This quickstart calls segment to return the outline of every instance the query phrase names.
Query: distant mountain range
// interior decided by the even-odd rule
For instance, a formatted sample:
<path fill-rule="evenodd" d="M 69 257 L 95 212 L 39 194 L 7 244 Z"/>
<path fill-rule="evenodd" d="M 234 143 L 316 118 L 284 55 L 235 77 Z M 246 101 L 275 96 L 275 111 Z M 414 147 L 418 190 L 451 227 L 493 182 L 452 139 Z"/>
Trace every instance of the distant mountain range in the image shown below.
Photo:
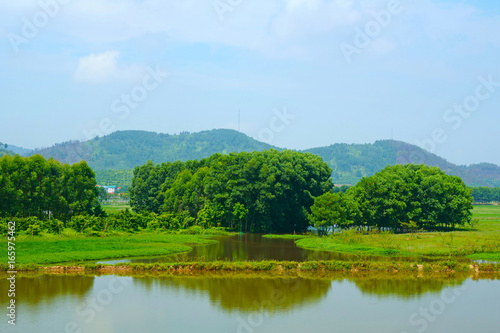
<path fill-rule="evenodd" d="M 391 140 L 384 140 L 382 141 L 377 141 L 373 144 L 336 144 L 326 147 L 315 148 L 306 150 L 306 151 L 320 156 L 329 164 L 333 171 L 332 176 L 333 181 L 337 184 L 347 184 L 354 185 L 363 177 L 372 175 L 389 165 L 413 163 L 439 167 L 448 174 L 461 177 L 467 185 L 474 186 L 500 187 L 500 166 L 494 164 L 486 163 L 475 164 L 468 166 L 460 166 L 449 162 L 444 159 L 421 148 L 404 142 Z"/>
<path fill-rule="evenodd" d="M 40 154 L 47 158 L 52 157 L 62 162 L 71 164 L 84 159 L 96 172 L 98 180 L 113 181 L 113 172 L 103 170 L 119 170 L 132 169 L 151 160 L 155 163 L 179 160 L 201 159 L 216 153 L 225 153 L 247 151 L 260 151 L 272 148 L 281 149 L 258 141 L 242 133 L 227 128 L 195 133 L 184 132 L 177 135 L 161 134 L 143 131 L 121 131 L 83 142 L 73 141 L 57 144 L 51 147 L 32 151 L 28 154 Z M 500 187 L 500 166 L 486 163 L 463 166 L 455 165 L 436 155 L 426 151 L 417 146 L 398 141 L 384 140 L 369 144 L 334 144 L 326 147 L 314 148 L 303 151 L 321 156 L 333 168 L 332 179 L 336 184 L 356 184 L 362 177 L 372 175 L 388 165 L 414 163 L 440 167 L 448 174 L 460 176 L 469 186 L 489 186 Z M 120 172 L 120 182 L 123 183 L 124 173 Z M 99 176 L 106 175 L 105 179 Z"/>
<path fill-rule="evenodd" d="M 32 150 L 19 147 L 12 145 L 8 145 L 6 149 L 4 146 L 5 145 L 0 145 L 0 157 L 6 155 L 13 155 L 18 154 L 23 156 L 29 154 Z"/>
<path fill-rule="evenodd" d="M 29 154 L 32 150 L 33 149 L 28 149 L 20 147 L 13 145 L 8 145 L 8 150 L 12 151 L 13 153 L 21 155 L 25 155 Z"/>

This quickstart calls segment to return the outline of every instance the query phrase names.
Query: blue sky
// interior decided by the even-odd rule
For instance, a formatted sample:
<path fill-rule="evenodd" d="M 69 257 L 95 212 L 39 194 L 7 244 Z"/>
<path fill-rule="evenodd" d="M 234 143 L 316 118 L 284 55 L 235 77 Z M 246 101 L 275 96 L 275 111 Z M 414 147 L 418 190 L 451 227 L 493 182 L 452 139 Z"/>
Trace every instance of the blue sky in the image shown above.
<path fill-rule="evenodd" d="M 419 145 L 457 164 L 488 162 L 500 164 L 500 118 L 500 4 L 494 1 L 412 0 L 230 0 L 41 0 L 0 1 L 0 141 L 30 148 L 46 146 L 69 140 L 82 140 L 116 130 L 138 129 L 167 133 L 191 132 L 217 128 L 238 128 L 238 110 L 241 110 L 241 131 L 252 137 L 286 148 L 301 149 L 339 143 L 366 143 L 392 138 Z"/>

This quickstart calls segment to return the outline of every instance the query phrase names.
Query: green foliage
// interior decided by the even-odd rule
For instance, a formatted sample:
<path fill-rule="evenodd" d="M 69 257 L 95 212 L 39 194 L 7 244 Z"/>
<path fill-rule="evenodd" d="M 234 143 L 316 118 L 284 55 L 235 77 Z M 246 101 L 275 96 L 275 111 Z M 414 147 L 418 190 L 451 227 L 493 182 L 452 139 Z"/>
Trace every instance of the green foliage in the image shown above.
<path fill-rule="evenodd" d="M 234 217 L 236 221 L 235 223 L 239 225 L 239 229 L 241 232 L 243 223 L 245 221 L 249 211 L 244 205 L 238 202 L 234 205 L 234 206 L 232 214 Z"/>
<path fill-rule="evenodd" d="M 311 213 L 308 217 L 311 224 L 318 228 L 319 234 L 322 235 L 326 234 L 326 230 L 331 227 L 348 228 L 352 226 L 359 218 L 361 213 L 358 206 L 358 203 L 350 197 L 341 192 L 335 194 L 328 192 L 315 198 L 314 204 L 311 208 Z"/>
<path fill-rule="evenodd" d="M 462 226 L 471 221 L 472 199 L 470 191 L 459 177 L 446 175 L 440 168 L 410 164 L 404 165 L 390 166 L 373 176 L 363 179 L 347 192 L 347 196 L 358 203 L 361 214 L 356 224 L 372 227 L 387 228 L 400 231 L 401 223 L 408 224 L 415 220 L 418 229 L 430 230 L 448 228 L 452 229 L 458 226 Z"/>
<path fill-rule="evenodd" d="M 136 212 L 143 211 L 172 214 L 186 213 L 203 227 L 220 226 L 236 230 L 256 232 L 275 232 L 280 233 L 305 230 L 307 226 L 307 215 L 315 197 L 327 192 L 332 188 L 330 168 L 318 156 L 290 151 L 270 151 L 247 153 L 232 153 L 228 155 L 215 154 L 209 158 L 196 161 L 165 163 L 157 165 L 150 161 L 145 165 L 135 168 L 134 177 L 130 191 L 131 205 Z"/>
<path fill-rule="evenodd" d="M 499 187 L 495 188 L 485 187 L 475 187 L 477 188 L 472 188 L 472 195 L 475 203 L 485 203 L 500 202 L 500 189 Z"/>
<path fill-rule="evenodd" d="M 34 225 L 30 225 L 27 230 L 27 233 L 32 235 L 33 236 L 38 236 L 40 234 L 41 230 L 40 226 L 37 224 L 32 224 Z"/>
<path fill-rule="evenodd" d="M 94 173 L 84 161 L 71 165 L 63 164 L 52 159 L 46 160 L 39 154 L 26 158 L 16 155 L 0 157 L 0 217 L 11 216 L 23 217 L 36 216 L 42 220 L 53 217 L 62 220 L 69 220 L 74 214 L 91 213 L 99 205 L 97 199 L 97 192 Z"/>

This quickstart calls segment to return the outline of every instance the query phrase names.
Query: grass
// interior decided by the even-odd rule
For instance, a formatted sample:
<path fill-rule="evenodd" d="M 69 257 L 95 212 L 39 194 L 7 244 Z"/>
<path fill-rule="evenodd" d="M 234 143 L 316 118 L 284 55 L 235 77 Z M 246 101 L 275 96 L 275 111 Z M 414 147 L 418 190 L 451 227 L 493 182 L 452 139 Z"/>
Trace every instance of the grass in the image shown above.
<path fill-rule="evenodd" d="M 199 272 L 210 272 L 223 271 L 227 272 L 258 271 L 266 271 L 278 273 L 290 271 L 321 271 L 326 272 L 330 271 L 373 272 L 442 272 L 453 273 L 457 272 L 476 273 L 483 273 L 487 272 L 498 274 L 500 270 L 500 264 L 472 264 L 451 260 L 420 264 L 407 262 L 356 261 L 313 261 L 303 262 L 263 260 L 263 261 L 253 261 L 231 262 L 224 261 L 206 262 L 155 263 L 151 264 L 139 263 L 126 263 L 113 265 L 93 264 L 81 264 L 77 266 L 58 266 L 46 268 L 39 265 L 31 265 L 22 267 L 23 271 L 47 271 L 53 273 L 91 272 L 108 274 L 113 273 L 124 274 L 146 272 L 162 272 L 188 274 Z M 1 264 L 0 271 L 7 270 L 6 264 Z"/>
<path fill-rule="evenodd" d="M 287 239 L 296 240 L 308 237 L 309 236 L 304 235 L 300 235 L 282 234 L 269 234 L 261 236 L 264 238 L 273 239 Z"/>
<path fill-rule="evenodd" d="M 130 205 L 126 204 L 127 205 L 102 205 L 103 210 L 107 213 L 110 214 L 115 214 L 126 209 L 131 209 Z"/>
<path fill-rule="evenodd" d="M 111 235 L 107 237 L 86 237 L 76 233 L 65 233 L 61 237 L 47 234 L 41 237 L 17 236 L 16 247 L 16 264 L 22 265 L 33 264 L 52 264 L 68 262 L 144 256 L 165 255 L 187 252 L 192 249 L 191 245 L 199 245 L 216 243 L 216 241 L 208 239 L 208 235 L 189 235 L 149 233 L 125 234 Z M 7 248 L 6 240 L 0 242 L 2 248 Z M 5 264 L 8 260 L 6 255 L 0 262 Z"/>
<path fill-rule="evenodd" d="M 500 206 L 482 206 L 474 206 L 474 218 L 479 222 L 472 228 L 464 228 L 457 231 L 444 233 L 436 232 L 409 234 L 372 233 L 365 235 L 352 231 L 345 232 L 327 237 L 307 237 L 296 240 L 297 246 L 311 250 L 321 250 L 363 255 L 432 256 L 466 257 L 473 259 L 500 261 Z"/>

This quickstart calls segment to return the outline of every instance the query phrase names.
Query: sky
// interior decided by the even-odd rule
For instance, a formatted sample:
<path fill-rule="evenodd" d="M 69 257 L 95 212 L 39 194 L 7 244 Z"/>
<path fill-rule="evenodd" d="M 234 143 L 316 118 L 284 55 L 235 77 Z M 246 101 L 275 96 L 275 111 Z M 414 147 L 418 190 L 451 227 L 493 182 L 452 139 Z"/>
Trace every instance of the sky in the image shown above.
<path fill-rule="evenodd" d="M 500 2 L 491 0 L 251 0 L 0 0 L 0 141 L 27 148 L 39 148 L 70 140 L 87 140 L 97 135 L 103 136 L 117 130 L 144 130 L 170 134 L 225 128 L 237 129 L 256 139 L 289 149 L 303 149 L 339 143 L 370 143 L 391 138 L 418 145 L 457 164 L 488 162 L 500 165 Z"/>

